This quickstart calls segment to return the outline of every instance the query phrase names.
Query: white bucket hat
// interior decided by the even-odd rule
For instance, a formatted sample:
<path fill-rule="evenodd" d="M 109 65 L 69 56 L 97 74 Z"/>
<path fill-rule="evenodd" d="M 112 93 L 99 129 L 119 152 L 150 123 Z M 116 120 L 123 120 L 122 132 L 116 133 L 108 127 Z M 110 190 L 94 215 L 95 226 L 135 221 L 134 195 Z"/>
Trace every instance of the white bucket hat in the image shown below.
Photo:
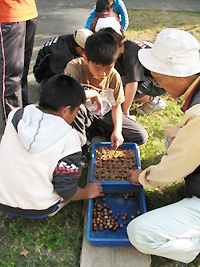
<path fill-rule="evenodd" d="M 122 35 L 121 28 L 121 26 L 119 22 L 113 17 L 107 17 L 105 18 L 99 18 L 96 24 L 95 28 L 95 32 L 97 32 L 102 29 L 107 28 L 111 28 L 120 35 Z"/>
<path fill-rule="evenodd" d="M 151 71 L 161 74 L 178 77 L 187 77 L 196 74 L 200 72 L 200 44 L 196 38 L 191 34 L 185 31 L 177 29 L 168 28 L 163 30 L 159 33 L 155 42 L 154 43 L 152 48 L 148 49 L 140 49 L 138 53 L 139 59 L 143 66 Z"/>
<path fill-rule="evenodd" d="M 85 44 L 88 37 L 94 33 L 90 30 L 85 28 L 81 29 L 76 30 L 73 36 L 75 41 L 80 47 L 84 49 L 85 48 Z"/>

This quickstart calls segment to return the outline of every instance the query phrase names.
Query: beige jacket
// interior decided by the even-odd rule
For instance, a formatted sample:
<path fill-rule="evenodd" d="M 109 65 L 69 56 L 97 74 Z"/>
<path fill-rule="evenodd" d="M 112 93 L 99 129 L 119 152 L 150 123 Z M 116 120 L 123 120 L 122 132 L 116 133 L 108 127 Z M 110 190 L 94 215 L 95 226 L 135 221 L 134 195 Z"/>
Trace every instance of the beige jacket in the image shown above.
<path fill-rule="evenodd" d="M 167 155 L 163 156 L 160 163 L 156 165 L 151 166 L 147 168 L 140 174 L 139 178 L 139 182 L 145 187 L 153 188 L 156 187 L 163 187 L 180 179 L 185 177 L 194 171 L 200 164 L 200 103 L 189 108 L 185 113 L 180 124 L 176 125 L 174 129 L 173 134 L 175 137 L 167 151 Z"/>

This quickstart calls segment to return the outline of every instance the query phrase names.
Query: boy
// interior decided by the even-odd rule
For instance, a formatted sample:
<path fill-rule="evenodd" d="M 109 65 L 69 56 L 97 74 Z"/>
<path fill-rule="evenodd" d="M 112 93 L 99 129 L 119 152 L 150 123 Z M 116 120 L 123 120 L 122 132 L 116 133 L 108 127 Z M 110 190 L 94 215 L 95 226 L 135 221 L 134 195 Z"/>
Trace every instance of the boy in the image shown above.
<path fill-rule="evenodd" d="M 38 53 L 37 59 L 35 64 L 33 68 L 33 72 L 37 82 L 42 84 L 46 82 L 49 78 L 56 74 L 63 73 L 65 67 L 69 61 L 73 59 L 81 56 L 84 51 L 85 44 L 86 40 L 92 33 L 92 31 L 85 29 L 77 29 L 74 34 L 63 35 L 55 37 L 46 42 L 43 47 Z"/>
<path fill-rule="evenodd" d="M 133 101 L 137 100 L 144 103 L 140 107 L 136 108 L 137 113 L 144 115 L 147 115 L 165 108 L 165 104 L 158 95 L 164 95 L 166 91 L 155 84 L 149 70 L 142 66 L 138 59 L 138 51 L 141 49 L 146 49 L 151 47 L 144 42 L 127 40 L 124 41 L 122 40 L 119 51 L 119 57 L 115 65 L 115 67 L 120 74 L 122 78 L 125 91 L 125 100 L 123 104 L 123 113 L 129 115 L 129 111 Z"/>
<path fill-rule="evenodd" d="M 77 81 L 71 77 L 63 75 L 56 75 L 47 81 L 42 90 L 38 108 L 33 105 L 29 105 L 23 109 L 18 108 L 10 112 L 8 122 L 1 142 L 0 149 L 0 212 L 4 213 L 11 216 L 18 216 L 35 219 L 42 218 L 59 210 L 59 208 L 69 200 L 78 200 L 97 197 L 102 195 L 102 188 L 100 184 L 89 184 L 84 188 L 79 188 L 77 183 L 81 174 L 81 150 L 79 138 L 75 130 L 70 126 L 80 105 L 85 102 L 85 94 L 83 89 Z"/>
<path fill-rule="evenodd" d="M 74 128 L 79 132 L 82 146 L 86 145 L 87 138 L 86 137 L 86 129 L 90 126 L 88 130 L 90 134 L 93 129 L 99 127 L 104 130 L 106 137 L 110 138 L 113 147 L 117 148 L 122 144 L 124 139 L 131 142 L 135 142 L 140 145 L 147 141 L 148 136 L 146 130 L 140 125 L 127 116 L 122 115 L 121 105 L 124 100 L 124 94 L 121 79 L 119 73 L 114 68 L 115 61 L 117 60 L 119 49 L 117 40 L 111 33 L 100 31 L 88 37 L 85 47 L 85 54 L 83 54 L 83 58 L 75 59 L 69 62 L 65 70 L 65 74 L 69 74 L 80 82 L 85 87 L 86 99 L 86 106 L 82 105 L 73 123 Z"/>

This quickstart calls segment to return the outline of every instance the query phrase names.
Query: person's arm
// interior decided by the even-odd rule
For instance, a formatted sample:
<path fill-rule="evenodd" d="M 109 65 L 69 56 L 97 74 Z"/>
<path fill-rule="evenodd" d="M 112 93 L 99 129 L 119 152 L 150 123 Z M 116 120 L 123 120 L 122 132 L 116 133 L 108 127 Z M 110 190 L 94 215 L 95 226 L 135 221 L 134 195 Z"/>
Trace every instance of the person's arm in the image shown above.
<path fill-rule="evenodd" d="M 113 132 L 111 136 L 111 141 L 112 147 L 116 148 L 116 149 L 122 144 L 124 140 L 122 134 L 122 111 L 121 106 L 119 103 L 118 105 L 112 106 L 112 118 L 114 126 L 114 128 Z"/>
<path fill-rule="evenodd" d="M 126 84 L 125 89 L 125 100 L 122 107 L 123 112 L 125 115 L 129 115 L 129 111 L 133 101 L 135 97 L 136 92 L 138 87 L 138 82 L 133 82 Z"/>
<path fill-rule="evenodd" d="M 52 182 L 55 190 L 59 196 L 66 200 L 79 200 L 91 198 L 94 198 L 102 195 L 102 189 L 101 184 L 89 184 L 84 187 L 86 188 L 82 188 L 78 187 L 78 182 L 81 175 L 82 170 L 81 159 L 81 152 L 77 152 L 77 153 L 72 154 L 65 157 L 60 160 L 57 165 L 55 169 L 53 174 L 53 178 Z"/>
<path fill-rule="evenodd" d="M 103 196 L 103 189 L 100 183 L 89 183 L 83 188 L 78 188 L 76 192 L 70 199 L 71 201 L 80 200 L 88 199 L 93 198 L 99 197 Z"/>
<path fill-rule="evenodd" d="M 128 28 L 129 23 L 129 19 L 127 9 L 123 1 L 121 0 L 115 2 L 118 4 L 115 8 L 115 3 L 113 9 L 114 12 L 119 14 L 121 17 L 121 26 L 124 31 Z"/>
<path fill-rule="evenodd" d="M 49 68 L 49 63 L 51 56 L 51 54 L 48 47 L 43 47 L 43 48 L 39 50 L 35 65 L 34 65 L 33 69 L 33 73 L 35 77 L 37 82 L 40 83 L 41 83 L 43 79 L 45 79 L 46 72 Z"/>
<path fill-rule="evenodd" d="M 200 164 L 199 156 L 200 146 L 199 140 L 200 136 L 200 116 L 194 116 L 184 116 L 181 124 L 182 126 L 173 140 L 168 150 L 167 151 L 167 155 L 163 156 L 160 163 L 156 165 L 148 167 L 141 173 L 139 177 L 139 181 L 143 186 L 148 187 L 163 187 L 178 180 L 178 179 L 183 178 L 192 173 Z"/>
<path fill-rule="evenodd" d="M 93 19 L 94 19 L 96 10 L 96 4 L 92 9 L 86 22 L 85 28 L 90 29 L 90 24 Z"/>

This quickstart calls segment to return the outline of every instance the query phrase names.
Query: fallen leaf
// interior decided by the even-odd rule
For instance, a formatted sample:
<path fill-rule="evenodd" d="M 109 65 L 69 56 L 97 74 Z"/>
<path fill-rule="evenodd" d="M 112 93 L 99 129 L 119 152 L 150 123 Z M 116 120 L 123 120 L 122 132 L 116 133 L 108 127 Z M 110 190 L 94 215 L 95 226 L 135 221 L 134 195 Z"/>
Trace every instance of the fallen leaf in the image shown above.
<path fill-rule="evenodd" d="M 29 254 L 29 251 L 28 251 L 24 249 L 20 254 L 21 255 L 25 257 Z"/>
<path fill-rule="evenodd" d="M 35 252 L 40 253 L 40 251 L 44 244 L 43 244 L 36 246 L 35 251 Z"/>

